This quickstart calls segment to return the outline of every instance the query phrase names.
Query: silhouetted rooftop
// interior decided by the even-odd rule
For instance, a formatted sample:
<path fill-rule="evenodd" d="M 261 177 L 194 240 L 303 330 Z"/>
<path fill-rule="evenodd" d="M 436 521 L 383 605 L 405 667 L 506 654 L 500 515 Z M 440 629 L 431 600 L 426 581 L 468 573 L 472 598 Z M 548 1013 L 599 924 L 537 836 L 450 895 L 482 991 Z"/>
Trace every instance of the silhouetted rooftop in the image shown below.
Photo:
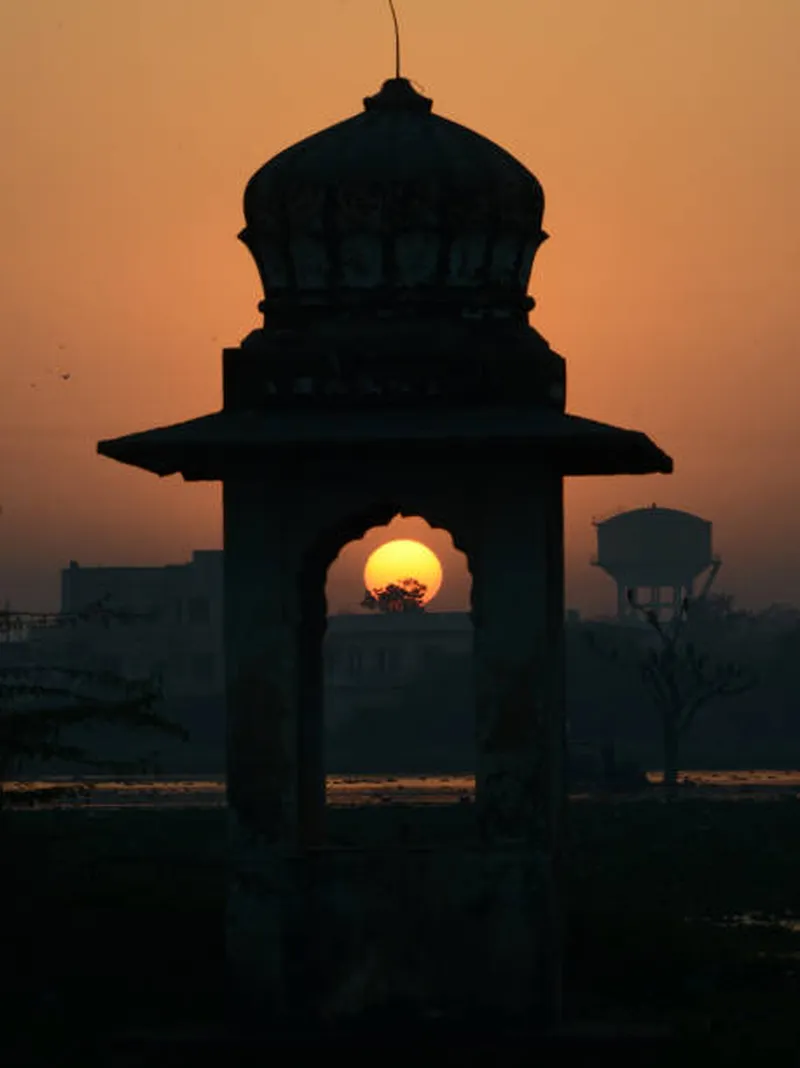
<path fill-rule="evenodd" d="M 563 474 L 616 474 L 671 473 L 673 461 L 644 434 L 552 410 L 521 406 L 516 410 L 477 407 L 395 410 L 389 419 L 382 409 L 350 411 L 346 416 L 336 410 L 222 411 L 180 423 L 98 443 L 99 454 L 163 475 L 181 472 L 187 480 L 221 479 L 228 463 L 268 450 L 268 456 L 277 456 L 283 448 L 296 453 L 306 445 L 317 451 L 324 445 L 371 447 L 404 442 L 437 445 L 504 445 L 519 448 L 528 446 Z"/>
<path fill-rule="evenodd" d="M 352 294 L 381 290 L 388 305 L 401 293 L 405 303 L 440 305 L 449 298 L 459 311 L 466 300 L 470 307 L 503 308 L 523 313 L 533 304 L 525 295 L 535 252 L 546 236 L 542 230 L 544 199 L 540 183 L 517 159 L 490 140 L 431 111 L 431 101 L 415 91 L 407 79 L 397 78 L 385 82 L 379 93 L 364 100 L 364 111 L 290 146 L 261 167 L 248 182 L 244 199 L 246 226 L 240 236 L 256 260 L 265 290 L 264 312 L 273 307 L 339 305 Z"/>

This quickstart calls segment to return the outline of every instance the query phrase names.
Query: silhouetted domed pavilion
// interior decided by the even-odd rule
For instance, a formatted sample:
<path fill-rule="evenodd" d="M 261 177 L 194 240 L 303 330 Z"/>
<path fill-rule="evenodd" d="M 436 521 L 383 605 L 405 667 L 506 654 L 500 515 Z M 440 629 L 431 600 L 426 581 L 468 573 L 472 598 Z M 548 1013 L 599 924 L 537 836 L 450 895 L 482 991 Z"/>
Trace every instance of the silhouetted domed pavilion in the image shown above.
<path fill-rule="evenodd" d="M 431 100 L 417 93 L 406 78 L 388 80 L 377 95 L 364 99 L 365 110 L 284 150 L 260 169 L 249 182 L 243 199 L 247 225 L 240 235 L 256 260 L 265 292 L 264 315 L 302 316 L 312 309 L 344 310 L 363 303 L 368 294 L 370 305 L 377 308 L 520 316 L 533 305 L 526 291 L 534 256 L 542 241 L 543 190 L 535 177 L 516 159 L 489 140 L 460 125 L 432 113 Z"/>
<path fill-rule="evenodd" d="M 643 433 L 565 414 L 565 362 L 529 323 L 528 280 L 542 240 L 543 189 L 529 171 L 494 143 L 431 112 L 430 102 L 398 76 L 365 102 L 364 112 L 288 148 L 255 173 L 246 190 L 244 239 L 264 283 L 263 325 L 223 353 L 223 408 L 207 416 L 99 443 L 99 453 L 153 472 L 223 482 L 228 793 L 231 873 L 227 914 L 227 953 L 234 1000 L 258 1019 L 334 1019 L 352 1012 L 396 1010 L 403 1029 L 414 1012 L 556 1025 L 559 1008 L 558 833 L 563 794 L 563 478 L 568 475 L 670 472 L 673 462 Z M 463 807 L 470 826 L 446 850 L 424 838 L 347 847 L 327 835 L 322 738 L 322 653 L 327 569 L 345 544 L 399 514 L 417 515 L 450 532 L 472 573 L 475 715 L 475 805 Z"/>
<path fill-rule="evenodd" d="M 365 110 L 284 150 L 257 171 L 247 185 L 244 201 L 246 226 L 239 235 L 254 256 L 264 287 L 264 324 L 223 354 L 223 410 L 197 419 L 100 443 L 100 453 L 163 475 L 179 471 L 189 480 L 223 478 L 226 466 L 253 448 L 316 447 L 325 441 L 356 445 L 376 440 L 536 443 L 564 475 L 671 471 L 671 462 L 644 434 L 565 414 L 566 362 L 527 321 L 534 301 L 526 294 L 534 255 L 546 236 L 542 229 L 543 191 L 537 179 L 511 155 L 485 137 L 431 112 L 431 102 L 402 78 L 394 78 L 365 101 Z"/>

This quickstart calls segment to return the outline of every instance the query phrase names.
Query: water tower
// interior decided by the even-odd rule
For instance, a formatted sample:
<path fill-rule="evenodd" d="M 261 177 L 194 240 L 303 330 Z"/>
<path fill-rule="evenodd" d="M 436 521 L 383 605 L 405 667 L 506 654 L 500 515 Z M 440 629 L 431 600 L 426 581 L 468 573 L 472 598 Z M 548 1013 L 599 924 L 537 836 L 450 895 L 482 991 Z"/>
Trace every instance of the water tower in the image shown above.
<path fill-rule="evenodd" d="M 629 618 L 634 612 L 629 600 L 631 593 L 639 605 L 655 612 L 661 620 L 673 616 L 686 596 L 695 596 L 695 582 L 706 572 L 706 579 L 697 596 L 705 597 L 721 565 L 712 550 L 712 523 L 689 512 L 653 506 L 631 510 L 594 523 L 597 530 L 597 556 L 592 562 L 611 576 L 617 584 L 617 615 L 619 619 Z"/>

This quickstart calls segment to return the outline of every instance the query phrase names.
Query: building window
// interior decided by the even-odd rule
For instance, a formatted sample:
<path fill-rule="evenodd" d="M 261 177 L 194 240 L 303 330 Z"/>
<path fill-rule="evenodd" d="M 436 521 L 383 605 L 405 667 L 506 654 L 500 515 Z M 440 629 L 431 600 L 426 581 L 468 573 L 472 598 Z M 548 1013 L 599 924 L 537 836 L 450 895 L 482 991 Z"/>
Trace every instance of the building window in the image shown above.
<path fill-rule="evenodd" d="M 193 597 L 188 600 L 188 617 L 190 623 L 201 624 L 209 623 L 210 613 L 210 608 L 208 598 L 204 597 Z"/>
<path fill-rule="evenodd" d="M 362 653 L 360 648 L 350 648 L 348 656 L 348 661 L 349 673 L 353 675 L 361 673 L 362 663 Z"/>
<path fill-rule="evenodd" d="M 391 658 L 390 655 L 390 650 L 381 647 L 377 652 L 377 661 L 378 671 L 383 674 L 387 673 L 390 669 Z"/>

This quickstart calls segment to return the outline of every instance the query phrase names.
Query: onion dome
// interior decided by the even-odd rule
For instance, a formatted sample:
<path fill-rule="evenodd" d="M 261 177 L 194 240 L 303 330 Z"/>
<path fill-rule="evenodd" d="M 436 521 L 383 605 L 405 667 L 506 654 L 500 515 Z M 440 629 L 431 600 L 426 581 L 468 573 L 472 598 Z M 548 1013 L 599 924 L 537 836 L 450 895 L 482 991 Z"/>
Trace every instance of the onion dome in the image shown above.
<path fill-rule="evenodd" d="M 541 184 L 518 160 L 490 140 L 460 125 L 432 113 L 432 101 L 416 91 L 405 77 L 386 81 L 379 93 L 364 100 L 364 111 L 307 138 L 279 153 L 252 176 L 244 195 L 245 228 L 239 235 L 256 261 L 266 297 L 259 308 L 273 321 L 355 308 L 384 311 L 434 311 L 461 315 L 524 316 L 534 303 L 526 293 L 535 253 L 547 236 L 542 229 L 544 199 Z"/>

